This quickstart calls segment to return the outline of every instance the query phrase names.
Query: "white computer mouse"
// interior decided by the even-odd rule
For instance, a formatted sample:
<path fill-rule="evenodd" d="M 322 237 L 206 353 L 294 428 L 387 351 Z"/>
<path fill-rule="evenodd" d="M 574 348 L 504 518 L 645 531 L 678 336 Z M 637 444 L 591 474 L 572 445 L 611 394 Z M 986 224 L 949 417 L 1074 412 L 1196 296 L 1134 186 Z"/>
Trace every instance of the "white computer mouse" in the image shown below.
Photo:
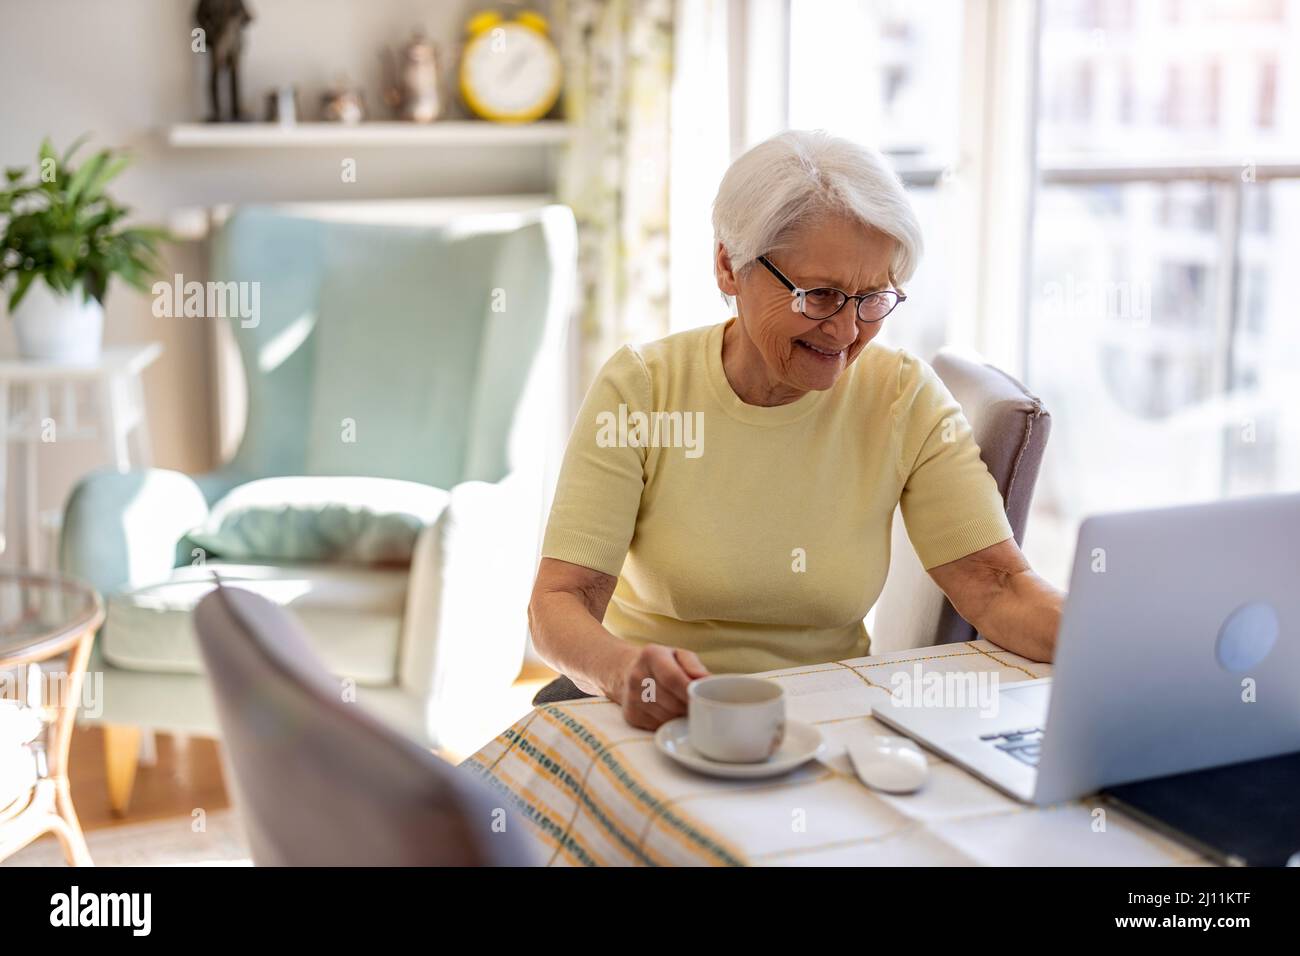
<path fill-rule="evenodd" d="M 903 794 L 915 792 L 923 786 L 928 776 L 927 760 L 917 746 L 906 738 L 893 736 L 873 735 L 850 743 L 847 748 L 851 761 L 860 780 L 870 788 L 893 794 Z"/>

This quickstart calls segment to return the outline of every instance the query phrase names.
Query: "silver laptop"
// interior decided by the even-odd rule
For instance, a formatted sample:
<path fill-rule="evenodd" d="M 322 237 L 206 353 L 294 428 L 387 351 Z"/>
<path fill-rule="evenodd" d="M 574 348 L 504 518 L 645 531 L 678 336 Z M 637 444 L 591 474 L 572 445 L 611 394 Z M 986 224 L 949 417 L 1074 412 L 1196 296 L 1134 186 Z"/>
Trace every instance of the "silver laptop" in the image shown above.
<path fill-rule="evenodd" d="M 1023 802 L 1046 804 L 1079 797 L 1110 785 L 1300 751 L 1300 493 L 1091 517 L 1081 527 L 1051 678 L 999 685 L 995 705 L 895 693 L 890 704 L 873 708 L 875 717 Z"/>

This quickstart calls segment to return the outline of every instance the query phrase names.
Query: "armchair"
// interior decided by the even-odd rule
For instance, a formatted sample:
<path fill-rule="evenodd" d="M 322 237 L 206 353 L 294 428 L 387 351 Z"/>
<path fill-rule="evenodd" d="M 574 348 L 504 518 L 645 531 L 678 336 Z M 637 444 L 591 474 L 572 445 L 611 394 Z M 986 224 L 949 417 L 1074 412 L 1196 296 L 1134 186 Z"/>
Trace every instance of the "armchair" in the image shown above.
<path fill-rule="evenodd" d="M 92 473 L 75 488 L 66 505 L 60 552 L 62 569 L 91 583 L 106 597 L 107 615 L 90 666 L 104 673 L 102 713 L 82 717 L 104 721 L 112 802 L 120 812 L 128 801 L 140 727 L 217 736 L 216 713 L 193 633 L 190 611 L 213 586 L 213 575 L 268 597 L 297 615 L 325 662 L 371 709 L 422 743 L 435 746 L 461 702 L 508 687 L 520 668 L 527 642 L 526 606 L 550 489 L 565 431 L 562 357 L 574 279 L 576 228 L 570 209 L 554 204 L 533 210 L 478 214 L 427 224 L 340 221 L 272 207 L 238 209 L 214 238 L 212 279 L 255 284 L 258 315 L 228 318 L 244 366 L 248 423 L 233 459 L 212 473 L 193 477 L 167 470 Z M 227 493 L 254 479 L 295 476 L 361 476 L 421 483 L 437 498 L 436 517 L 420 532 L 409 567 L 208 559 L 185 539 Z"/>

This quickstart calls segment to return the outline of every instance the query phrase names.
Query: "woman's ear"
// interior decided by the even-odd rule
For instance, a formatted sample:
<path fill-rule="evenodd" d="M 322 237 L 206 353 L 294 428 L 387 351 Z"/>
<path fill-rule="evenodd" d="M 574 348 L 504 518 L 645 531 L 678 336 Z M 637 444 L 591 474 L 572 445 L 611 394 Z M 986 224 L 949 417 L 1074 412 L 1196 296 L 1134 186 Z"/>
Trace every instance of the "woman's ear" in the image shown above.
<path fill-rule="evenodd" d="M 724 296 L 736 296 L 739 290 L 737 278 L 733 270 L 730 257 L 724 245 L 718 241 L 715 251 L 715 277 L 719 289 Z"/>

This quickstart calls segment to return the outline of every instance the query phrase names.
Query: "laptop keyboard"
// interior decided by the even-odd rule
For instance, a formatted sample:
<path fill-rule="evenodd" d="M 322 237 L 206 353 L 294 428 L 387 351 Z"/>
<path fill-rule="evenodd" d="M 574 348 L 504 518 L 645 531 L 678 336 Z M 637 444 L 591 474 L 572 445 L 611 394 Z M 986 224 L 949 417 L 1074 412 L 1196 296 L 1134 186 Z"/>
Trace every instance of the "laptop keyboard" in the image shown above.
<path fill-rule="evenodd" d="M 980 740 L 989 742 L 999 750 L 1027 765 L 1037 766 L 1040 757 L 1043 732 L 1042 728 L 1025 728 L 981 735 Z"/>

